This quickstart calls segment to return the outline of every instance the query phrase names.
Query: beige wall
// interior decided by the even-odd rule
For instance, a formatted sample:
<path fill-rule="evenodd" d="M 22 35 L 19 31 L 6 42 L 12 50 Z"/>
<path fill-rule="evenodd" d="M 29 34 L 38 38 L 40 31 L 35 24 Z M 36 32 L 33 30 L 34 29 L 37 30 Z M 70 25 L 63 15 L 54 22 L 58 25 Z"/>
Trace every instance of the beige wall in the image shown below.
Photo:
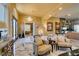
<path fill-rule="evenodd" d="M 55 22 L 60 22 L 60 19 L 55 17 L 53 17 L 49 19 L 45 20 L 47 19 L 43 19 L 40 17 L 38 17 L 32 16 L 32 19 L 34 20 L 30 21 L 27 20 L 28 16 L 24 16 L 20 15 L 19 18 L 19 33 L 23 32 L 22 31 L 21 25 L 23 24 L 23 20 L 25 24 L 26 23 L 35 23 L 35 34 L 38 34 L 38 32 L 41 32 L 42 30 L 45 35 L 49 33 L 55 33 Z M 53 24 L 53 31 L 47 31 L 47 22 L 52 22 Z"/>
<path fill-rule="evenodd" d="M 27 23 L 36 23 L 34 24 L 40 26 L 41 24 L 41 18 L 40 17 L 36 17 L 32 16 L 31 19 L 32 17 L 32 21 L 28 21 L 28 19 L 26 19 L 30 16 L 24 16 L 19 14 L 19 18 L 18 23 L 19 27 L 18 25 L 19 29 L 18 28 L 19 33 L 22 33 L 22 26 L 25 26 L 22 24 Z M 35 29 L 36 33 L 38 32 L 36 31 Z"/>
<path fill-rule="evenodd" d="M 56 17 L 50 17 L 52 18 L 45 20 L 47 19 L 43 19 L 42 22 L 44 29 L 45 30 L 43 30 L 45 34 L 51 33 L 55 33 L 55 22 L 60 22 L 60 19 Z M 53 24 L 53 31 L 47 31 L 47 22 L 52 22 Z"/>
<path fill-rule="evenodd" d="M 59 18 L 53 17 L 52 17 L 49 19 L 44 19 L 40 17 L 32 16 L 30 16 L 34 19 L 33 20 L 29 22 L 27 19 L 28 16 L 22 15 L 24 14 L 19 14 L 15 8 L 16 8 L 16 5 L 14 4 L 10 4 L 9 7 L 9 25 L 8 23 L 9 27 L 9 33 L 11 36 L 12 32 L 12 25 L 10 23 L 12 20 L 12 16 L 13 14 L 16 18 L 18 23 L 18 33 L 22 33 L 22 27 L 23 23 L 35 23 L 35 29 L 36 27 L 35 33 L 38 34 L 38 32 L 42 30 L 44 34 L 53 33 L 55 33 L 55 22 L 60 22 Z M 47 29 L 47 22 L 52 22 L 53 24 L 53 31 L 48 32 Z M 13 10 L 14 10 L 14 11 L 13 12 Z"/>
<path fill-rule="evenodd" d="M 11 24 L 12 19 L 12 15 L 13 9 L 15 6 L 14 4 L 8 4 L 8 9 L 9 15 L 8 13 L 9 17 L 9 18 L 8 22 L 9 21 L 8 25 L 9 35 L 12 36 L 12 22 Z"/>
<path fill-rule="evenodd" d="M 21 30 L 21 26 L 23 22 L 23 16 L 19 14 L 18 17 L 19 15 L 18 20 L 18 34 L 22 32 Z"/>
<path fill-rule="evenodd" d="M 16 4 L 12 3 L 14 4 L 8 4 L 8 16 L 9 14 L 8 25 L 9 35 L 12 36 L 12 23 L 13 15 L 17 20 L 18 22 L 18 13 L 16 9 Z"/>

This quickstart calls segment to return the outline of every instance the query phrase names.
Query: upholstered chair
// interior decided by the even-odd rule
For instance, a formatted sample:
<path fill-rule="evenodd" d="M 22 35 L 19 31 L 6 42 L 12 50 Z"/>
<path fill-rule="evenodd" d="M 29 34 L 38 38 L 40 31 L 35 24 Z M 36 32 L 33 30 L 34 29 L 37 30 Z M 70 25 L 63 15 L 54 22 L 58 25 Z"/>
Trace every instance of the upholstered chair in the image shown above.
<path fill-rule="evenodd" d="M 60 47 L 65 48 L 70 48 L 71 51 L 72 49 L 72 47 L 70 39 L 69 39 L 65 37 L 58 37 L 57 40 L 57 46 L 58 50 Z"/>
<path fill-rule="evenodd" d="M 45 41 L 40 38 L 36 38 L 35 41 L 35 49 L 36 55 L 43 55 L 51 51 L 52 49 L 51 45 L 47 44 L 46 44 L 43 42 Z"/>

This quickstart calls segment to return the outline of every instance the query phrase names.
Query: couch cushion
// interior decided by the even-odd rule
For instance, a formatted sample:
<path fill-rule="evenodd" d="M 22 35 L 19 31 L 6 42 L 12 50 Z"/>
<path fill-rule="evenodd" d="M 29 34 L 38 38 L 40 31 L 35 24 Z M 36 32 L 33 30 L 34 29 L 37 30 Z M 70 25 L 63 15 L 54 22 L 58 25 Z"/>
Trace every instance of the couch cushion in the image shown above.
<path fill-rule="evenodd" d="M 37 38 L 35 41 L 36 41 L 36 45 L 39 46 L 43 44 L 43 42 L 41 38 Z"/>
<path fill-rule="evenodd" d="M 71 47 L 71 44 L 70 43 L 62 42 L 58 42 L 58 46 L 67 47 Z"/>
<path fill-rule="evenodd" d="M 51 46 L 52 45 L 42 45 L 38 47 L 38 54 L 44 54 L 52 49 Z"/>
<path fill-rule="evenodd" d="M 47 36 L 41 36 L 42 41 L 43 39 L 44 44 L 49 44 L 49 41 L 47 40 Z"/>
<path fill-rule="evenodd" d="M 66 38 L 66 42 L 69 43 L 71 42 L 71 39 Z"/>
<path fill-rule="evenodd" d="M 77 32 L 69 32 L 65 34 L 67 38 L 72 39 L 74 39 L 79 40 L 79 33 Z"/>
<path fill-rule="evenodd" d="M 61 42 L 65 42 L 65 38 L 66 39 L 64 36 L 60 35 L 58 36 L 58 40 L 56 41 Z"/>

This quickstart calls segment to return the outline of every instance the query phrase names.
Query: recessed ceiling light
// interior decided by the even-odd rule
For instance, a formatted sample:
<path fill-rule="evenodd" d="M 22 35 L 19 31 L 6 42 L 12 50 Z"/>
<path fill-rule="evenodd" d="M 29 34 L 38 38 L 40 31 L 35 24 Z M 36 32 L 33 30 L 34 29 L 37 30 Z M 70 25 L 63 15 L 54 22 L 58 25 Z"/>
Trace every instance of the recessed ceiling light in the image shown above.
<path fill-rule="evenodd" d="M 70 15 L 72 14 L 67 14 L 68 17 L 72 16 Z"/>
<path fill-rule="evenodd" d="M 59 6 L 59 10 L 62 10 L 64 8 L 60 7 Z"/>
<path fill-rule="evenodd" d="M 30 15 L 27 19 L 28 21 L 32 21 L 33 20 L 31 16 Z"/>
<path fill-rule="evenodd" d="M 50 17 L 52 17 L 51 13 L 49 16 Z"/>

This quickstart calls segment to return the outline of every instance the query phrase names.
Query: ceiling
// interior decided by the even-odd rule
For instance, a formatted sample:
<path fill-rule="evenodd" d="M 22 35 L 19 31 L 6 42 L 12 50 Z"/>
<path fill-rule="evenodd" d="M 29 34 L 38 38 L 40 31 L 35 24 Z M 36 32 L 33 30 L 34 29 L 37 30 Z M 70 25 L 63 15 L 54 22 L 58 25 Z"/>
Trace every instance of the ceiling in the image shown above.
<path fill-rule="evenodd" d="M 29 15 L 34 16 L 43 17 L 44 18 L 53 16 L 54 17 L 59 17 L 73 19 L 79 19 L 79 4 L 75 3 L 76 4 L 69 3 L 71 4 L 65 3 L 66 4 L 62 3 L 64 4 L 58 3 L 34 3 L 36 4 L 33 3 L 29 4 L 31 3 L 21 4 L 23 3 L 19 4 L 20 3 L 16 4 L 16 8 L 18 11 L 20 13 L 26 15 L 27 15 L 31 16 Z M 60 11 L 59 9 L 60 7 Z"/>

